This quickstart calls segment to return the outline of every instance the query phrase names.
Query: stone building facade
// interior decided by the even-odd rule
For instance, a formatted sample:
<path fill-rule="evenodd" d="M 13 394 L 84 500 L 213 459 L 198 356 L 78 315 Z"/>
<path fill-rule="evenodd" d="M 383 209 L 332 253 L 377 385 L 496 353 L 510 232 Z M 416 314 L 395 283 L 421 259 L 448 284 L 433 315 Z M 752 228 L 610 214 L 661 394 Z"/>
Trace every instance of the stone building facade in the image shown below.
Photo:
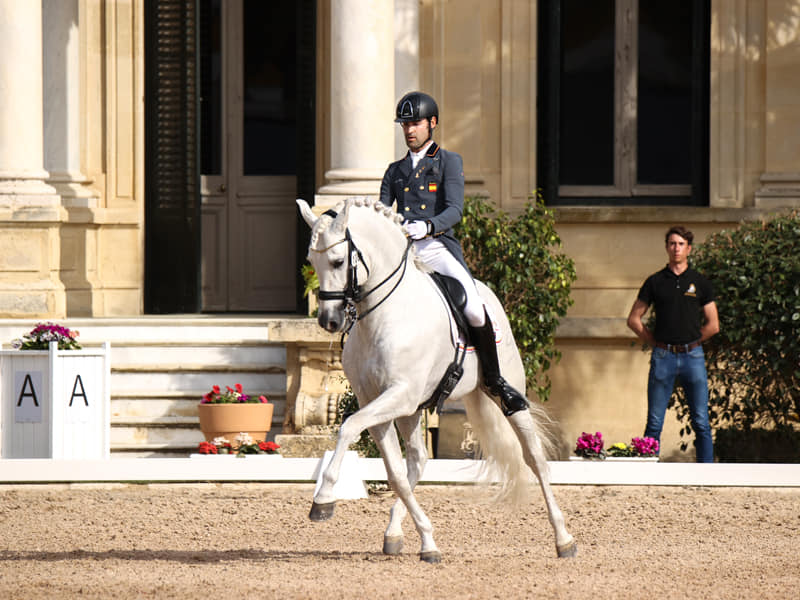
<path fill-rule="evenodd" d="M 636 348 L 624 321 L 642 279 L 665 263 L 661 239 L 667 227 L 680 221 L 694 230 L 699 240 L 711 232 L 800 203 L 800 0 L 715 0 L 670 2 L 661 16 L 637 0 L 606 0 L 587 13 L 566 0 L 309 0 L 264 3 L 240 0 L 0 0 L 0 305 L 2 318 L 128 317 L 158 313 L 297 314 L 306 310 L 297 273 L 304 259 L 304 232 L 293 202 L 299 194 L 324 207 L 350 195 L 375 194 L 386 165 L 405 150 L 392 119 L 396 99 L 410 89 L 425 89 L 438 100 L 441 112 L 438 142 L 463 155 L 468 194 L 482 194 L 513 215 L 538 188 L 555 209 L 564 251 L 576 261 L 575 303 L 557 333 L 563 360 L 554 368 L 551 406 L 565 449 L 582 430 L 602 430 L 607 438 L 622 442 L 641 433 L 645 412 L 647 356 Z M 289 351 L 287 371 L 318 370 L 337 362 L 300 349 Z M 667 423 L 666 451 L 677 448 L 677 425 Z M 605 175 L 590 153 L 613 158 Z M 648 165 L 654 165 L 651 180 L 636 179 Z M 669 138 L 674 122 L 687 138 Z"/>

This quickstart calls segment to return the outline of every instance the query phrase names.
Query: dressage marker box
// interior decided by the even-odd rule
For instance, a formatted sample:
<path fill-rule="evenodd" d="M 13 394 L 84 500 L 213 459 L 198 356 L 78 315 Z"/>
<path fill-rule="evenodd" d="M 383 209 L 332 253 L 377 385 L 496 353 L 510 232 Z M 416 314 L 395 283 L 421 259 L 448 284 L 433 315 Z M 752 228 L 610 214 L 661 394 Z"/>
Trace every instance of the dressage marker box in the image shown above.
<path fill-rule="evenodd" d="M 2 442 L 0 458 L 108 459 L 110 455 L 110 344 L 104 343 L 101 347 L 76 350 L 58 350 L 56 342 L 51 342 L 49 350 L 0 350 L 0 435 Z"/>

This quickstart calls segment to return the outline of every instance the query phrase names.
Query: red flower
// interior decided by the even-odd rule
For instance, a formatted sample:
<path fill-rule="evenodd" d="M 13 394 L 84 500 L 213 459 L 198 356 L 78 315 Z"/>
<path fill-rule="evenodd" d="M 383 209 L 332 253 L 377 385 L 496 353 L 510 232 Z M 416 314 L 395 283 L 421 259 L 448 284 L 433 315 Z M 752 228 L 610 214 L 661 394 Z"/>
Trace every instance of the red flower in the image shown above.
<path fill-rule="evenodd" d="M 212 392 L 215 394 L 219 394 L 220 392 L 221 391 L 219 386 L 217 385 L 213 385 L 212 388 Z"/>
<path fill-rule="evenodd" d="M 205 441 L 200 443 L 198 449 L 198 453 L 203 454 L 217 454 L 218 452 L 217 447 L 213 444 Z"/>
<path fill-rule="evenodd" d="M 243 392 L 243 388 L 241 384 L 239 383 L 235 383 L 235 390 L 237 393 L 242 394 Z"/>
<path fill-rule="evenodd" d="M 268 399 L 264 396 L 262 395 L 260 396 L 259 397 L 259 401 L 262 403 L 268 403 Z"/>
<path fill-rule="evenodd" d="M 260 450 L 267 453 L 276 453 L 280 446 L 274 442 L 271 441 L 267 442 L 258 442 L 259 451 Z"/>

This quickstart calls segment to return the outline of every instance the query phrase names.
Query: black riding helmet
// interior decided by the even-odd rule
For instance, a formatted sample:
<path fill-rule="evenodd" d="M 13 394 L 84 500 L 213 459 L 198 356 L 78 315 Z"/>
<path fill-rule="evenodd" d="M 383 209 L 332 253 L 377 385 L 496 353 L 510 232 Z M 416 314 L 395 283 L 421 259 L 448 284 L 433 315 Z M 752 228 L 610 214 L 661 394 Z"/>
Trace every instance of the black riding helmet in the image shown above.
<path fill-rule="evenodd" d="M 430 120 L 432 117 L 436 117 L 438 123 L 438 107 L 434 99 L 429 95 L 422 92 L 415 91 L 406 94 L 400 100 L 396 109 L 396 123 L 411 122 L 426 119 Z"/>

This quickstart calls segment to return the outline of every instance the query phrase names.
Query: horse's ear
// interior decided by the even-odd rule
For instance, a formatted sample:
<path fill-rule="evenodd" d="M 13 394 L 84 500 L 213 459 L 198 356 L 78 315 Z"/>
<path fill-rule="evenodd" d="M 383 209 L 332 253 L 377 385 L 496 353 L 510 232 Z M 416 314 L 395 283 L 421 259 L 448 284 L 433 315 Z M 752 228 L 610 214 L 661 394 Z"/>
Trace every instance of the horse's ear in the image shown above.
<path fill-rule="evenodd" d="M 309 226 L 312 230 L 315 224 L 318 219 L 314 214 L 310 207 L 306 201 L 298 198 L 296 202 L 300 210 L 301 214 L 303 218 Z"/>
<path fill-rule="evenodd" d="M 349 216 L 349 210 L 353 203 L 351 199 L 347 199 L 344 204 L 344 205 L 337 215 L 330 227 L 332 231 L 340 232 L 343 235 L 348 226 Z"/>

